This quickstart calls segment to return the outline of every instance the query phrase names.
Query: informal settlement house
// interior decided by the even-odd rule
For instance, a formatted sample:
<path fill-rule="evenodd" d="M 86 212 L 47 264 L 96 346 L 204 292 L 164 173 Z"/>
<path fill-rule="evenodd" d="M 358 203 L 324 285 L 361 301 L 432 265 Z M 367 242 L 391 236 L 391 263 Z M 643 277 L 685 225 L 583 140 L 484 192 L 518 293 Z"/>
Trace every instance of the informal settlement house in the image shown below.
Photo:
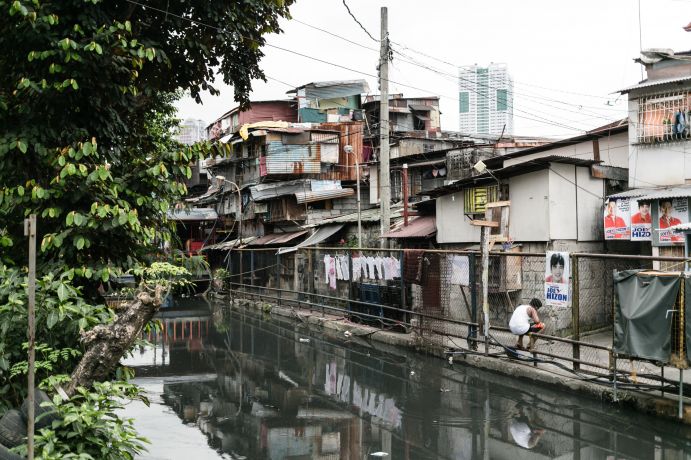
<path fill-rule="evenodd" d="M 661 256 L 674 255 L 683 256 L 683 235 L 671 231 L 670 227 L 689 222 L 689 199 L 691 192 L 691 129 L 691 51 L 675 53 L 671 50 L 643 51 L 637 61 L 645 66 L 647 78 L 638 84 L 623 89 L 620 93 L 628 95 L 628 120 L 631 127 L 628 138 L 628 182 L 629 190 L 609 195 L 610 205 L 619 216 L 618 225 L 605 234 L 605 238 L 614 242 L 630 241 L 637 245 L 634 252 Z M 662 269 L 657 262 L 653 268 Z"/>
<path fill-rule="evenodd" d="M 436 198 L 436 240 L 440 248 L 457 249 L 479 249 L 481 229 L 473 221 L 485 219 L 486 202 L 510 201 L 505 228 L 498 229 L 505 237 L 492 250 L 513 253 L 543 253 L 547 251 L 590 252 L 605 253 L 602 226 L 602 203 L 609 187 L 624 188 L 627 177 L 628 124 L 623 120 L 593 130 L 583 135 L 484 159 L 486 171 L 478 172 L 471 167 L 459 169 L 456 181 L 426 193 Z M 533 297 L 544 298 L 545 258 L 511 256 L 490 258 L 489 290 L 495 318 L 503 324 L 515 304 Z M 460 279 L 453 280 L 451 261 L 442 261 L 440 308 L 456 319 L 465 319 L 469 312 L 461 308 L 469 286 Z M 551 333 L 558 334 L 570 327 L 571 312 L 564 308 L 553 308 L 542 313 Z M 590 289 L 603 291 L 604 265 L 596 270 L 590 270 L 586 276 L 591 277 Z"/>
<path fill-rule="evenodd" d="M 354 212 L 357 208 L 356 188 L 358 176 L 363 185 L 368 177 L 363 154 L 363 115 L 360 106 L 360 94 L 369 91 L 364 80 L 310 83 L 290 92 L 296 95 L 292 100 L 253 102 L 248 110 L 232 109 L 208 127 L 209 139 L 225 146 L 226 155 L 206 161 L 206 167 L 210 172 L 210 186 L 205 194 L 187 199 L 190 205 L 215 208 L 220 220 L 216 233 L 220 236 L 202 249 L 212 260 L 224 258 L 228 250 L 240 248 L 279 247 L 316 244 L 331 239 L 339 240 L 347 237 L 343 231 L 343 224 L 330 226 L 327 230 L 313 232 L 312 228 L 326 219 Z M 233 261 L 233 273 L 255 272 L 242 278 L 242 282 L 257 283 L 268 278 L 269 272 L 255 268 L 274 260 L 275 251 L 263 260 L 248 255 Z M 362 187 L 362 208 L 369 208 L 368 187 Z M 282 265 L 291 265 L 287 255 Z M 293 283 L 292 273 L 286 281 Z"/>

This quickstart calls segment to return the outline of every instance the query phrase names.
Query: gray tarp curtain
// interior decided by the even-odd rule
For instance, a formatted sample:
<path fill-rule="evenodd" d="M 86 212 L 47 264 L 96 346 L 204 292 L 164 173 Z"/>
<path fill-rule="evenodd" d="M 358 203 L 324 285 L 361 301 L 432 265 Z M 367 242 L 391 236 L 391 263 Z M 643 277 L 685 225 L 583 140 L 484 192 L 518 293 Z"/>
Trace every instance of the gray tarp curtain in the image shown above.
<path fill-rule="evenodd" d="M 680 278 L 676 276 L 655 276 L 639 274 L 640 270 L 614 271 L 615 303 L 614 340 L 614 352 L 626 355 L 669 363 L 671 348 L 671 336 L 672 314 L 667 312 L 674 309 L 680 286 Z M 687 338 L 690 331 L 687 329 Z"/>

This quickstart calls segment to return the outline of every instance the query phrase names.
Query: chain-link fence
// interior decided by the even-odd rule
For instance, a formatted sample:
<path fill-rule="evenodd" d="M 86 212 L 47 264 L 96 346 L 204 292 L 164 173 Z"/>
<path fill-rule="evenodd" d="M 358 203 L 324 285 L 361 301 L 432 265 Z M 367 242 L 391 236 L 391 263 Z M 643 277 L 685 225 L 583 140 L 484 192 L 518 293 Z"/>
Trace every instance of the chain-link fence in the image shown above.
<path fill-rule="evenodd" d="M 614 380 L 615 373 L 624 382 L 664 387 L 671 382 L 665 379 L 664 370 L 658 363 L 632 358 L 623 359 L 613 352 L 614 272 L 633 269 L 683 267 L 683 258 L 567 253 L 570 270 L 563 282 L 567 287 L 566 294 L 554 297 L 548 290 L 550 262 L 545 253 L 524 253 L 518 247 L 489 253 L 487 277 L 487 316 L 489 320 L 487 338 L 484 324 L 481 253 L 474 251 L 414 249 L 395 250 L 389 249 L 317 248 L 310 247 L 284 252 L 271 248 L 232 250 L 224 259 L 228 275 L 228 285 L 234 295 L 251 297 L 267 303 L 306 309 L 391 331 L 413 333 L 422 343 L 447 349 L 450 354 L 474 352 L 507 355 L 537 363 L 550 363 L 565 373 L 605 377 Z M 516 338 L 507 327 L 515 306 L 528 303 L 532 298 L 540 299 L 544 305 L 537 311 L 546 328 L 538 336 L 538 345 L 532 353 L 515 353 Z"/>

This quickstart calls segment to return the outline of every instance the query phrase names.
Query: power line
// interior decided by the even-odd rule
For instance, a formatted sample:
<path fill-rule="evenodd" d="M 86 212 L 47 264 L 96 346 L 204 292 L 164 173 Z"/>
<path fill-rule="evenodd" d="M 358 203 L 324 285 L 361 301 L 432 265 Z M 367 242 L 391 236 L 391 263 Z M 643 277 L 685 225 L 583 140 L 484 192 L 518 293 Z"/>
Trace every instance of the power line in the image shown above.
<path fill-rule="evenodd" d="M 513 90 L 514 95 L 524 96 L 529 99 L 539 99 L 553 102 L 564 105 L 578 107 L 579 111 L 571 110 L 566 109 L 549 104 L 543 104 L 544 106 L 577 114 L 589 114 L 592 116 L 588 120 L 597 118 L 609 121 L 613 119 L 591 111 L 584 111 L 582 107 L 590 107 L 599 110 L 604 110 L 619 111 L 615 109 L 605 109 L 600 107 L 588 106 L 570 103 L 563 101 L 520 92 Z M 445 76 L 455 83 L 459 80 L 469 82 L 492 89 L 498 89 L 491 85 L 474 82 L 459 76 L 453 75 L 426 65 L 415 62 L 415 59 L 397 50 L 393 49 L 394 52 L 409 59 L 399 59 L 399 61 L 416 66 L 437 74 L 441 76 Z M 378 52 L 378 50 L 353 41 L 345 37 L 312 25 L 298 20 L 299 23 L 329 35 L 360 47 L 374 52 Z M 572 120 L 565 117 L 558 117 L 571 123 L 578 123 L 578 121 Z M 551 116 L 555 116 L 544 112 L 536 112 Z M 516 104 L 509 104 L 513 109 Z M 488 94 L 482 97 L 489 98 Z M 523 111 L 525 113 L 531 113 L 533 112 Z"/>
<path fill-rule="evenodd" d="M 369 37 L 374 41 L 378 43 L 379 43 L 379 40 L 378 40 L 372 36 L 369 32 L 362 24 L 354 15 L 351 11 L 348 5 L 345 0 L 342 0 L 342 2 L 349 14 L 352 18 Z"/>
<path fill-rule="evenodd" d="M 318 62 L 374 78 L 380 78 L 372 74 L 318 58 L 292 50 L 268 43 L 265 43 L 266 46 L 296 55 Z M 132 0 L 126 0 L 130 3 L 137 5 L 172 16 L 186 21 L 222 32 L 226 31 L 225 29 L 211 25 L 166 11 Z M 549 119 L 515 108 L 515 110 L 535 116 L 536 118 L 514 114 L 515 116 L 533 121 L 542 122 L 573 131 L 586 131 L 586 130 L 572 127 L 562 123 L 555 122 Z M 388 82 L 420 91 L 429 92 L 428 90 L 407 84 L 387 79 Z M 456 98 L 446 95 L 439 96 L 456 101 Z M 255 41 L 252 37 L 240 36 L 240 37 Z"/>

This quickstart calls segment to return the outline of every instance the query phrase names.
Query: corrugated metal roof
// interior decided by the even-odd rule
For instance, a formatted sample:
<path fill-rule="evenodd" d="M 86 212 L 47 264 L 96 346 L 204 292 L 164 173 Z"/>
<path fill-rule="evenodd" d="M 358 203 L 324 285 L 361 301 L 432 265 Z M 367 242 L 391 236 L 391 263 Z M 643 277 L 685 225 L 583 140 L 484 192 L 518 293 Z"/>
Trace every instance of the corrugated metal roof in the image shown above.
<path fill-rule="evenodd" d="M 635 85 L 619 90 L 619 92 L 623 94 L 632 91 L 632 90 L 658 86 L 666 84 L 677 83 L 685 82 L 691 80 L 691 75 L 686 75 L 688 76 L 665 78 L 666 79 L 650 80 L 646 80 Z"/>
<path fill-rule="evenodd" d="M 633 189 L 615 194 L 609 195 L 608 194 L 608 198 L 632 198 L 644 196 L 651 193 L 655 191 L 655 189 L 643 188 L 639 188 L 637 189 Z"/>
<path fill-rule="evenodd" d="M 313 82 L 299 87 L 295 90 L 287 91 L 288 94 L 292 93 L 304 88 L 307 99 L 330 99 L 355 95 L 359 95 L 365 93 L 369 93 L 370 91 L 367 81 L 362 78 L 357 80 L 327 81 L 317 82 Z"/>
<path fill-rule="evenodd" d="M 643 199 L 649 200 L 669 198 L 691 197 L 691 186 L 678 186 L 676 187 L 671 187 L 654 191 L 641 197 Z"/>
<path fill-rule="evenodd" d="M 673 226 L 669 227 L 669 229 L 680 232 L 687 232 L 691 231 L 691 223 L 683 223 Z"/>
<path fill-rule="evenodd" d="M 393 231 L 388 232 L 382 236 L 389 238 L 426 238 L 436 233 L 436 219 L 432 216 L 422 216 L 424 217 L 419 217 L 409 223 L 409 225 Z"/>
<path fill-rule="evenodd" d="M 568 156 L 554 155 L 550 155 L 498 169 L 493 171 L 493 176 L 501 178 L 508 178 L 544 169 L 548 169 L 551 163 L 555 163 L 572 164 L 578 166 L 589 166 L 598 162 L 593 160 L 576 158 Z M 457 192 L 465 188 L 490 182 L 496 183 L 495 179 L 488 173 L 481 174 L 458 180 L 450 184 L 420 193 L 428 196 L 435 197 Z"/>
<path fill-rule="evenodd" d="M 417 104 L 409 104 L 410 109 L 418 111 L 430 111 L 435 108 L 431 106 L 427 105 Z"/>
<path fill-rule="evenodd" d="M 267 245 L 280 244 L 285 243 L 305 234 L 309 231 L 304 230 L 302 231 L 292 232 L 274 233 L 268 234 L 255 240 L 248 244 L 248 246 L 256 246 Z"/>
<path fill-rule="evenodd" d="M 261 157 L 261 168 L 262 175 L 273 174 L 319 174 L 321 171 L 320 154 L 320 148 L 319 144 L 309 145 L 285 144 L 279 141 L 272 141 L 267 144 L 267 153 L 265 157 Z"/>
<path fill-rule="evenodd" d="M 227 250 L 235 248 L 241 248 L 245 246 L 249 243 L 257 239 L 256 235 L 251 237 L 244 237 L 241 239 L 236 239 L 202 247 L 201 251 L 216 250 Z"/>
<path fill-rule="evenodd" d="M 320 227 L 309 237 L 307 239 L 295 246 L 290 248 L 280 248 L 277 253 L 279 254 L 296 251 L 300 247 L 312 246 L 320 243 L 324 241 L 336 233 L 343 228 L 344 224 L 333 224 Z"/>
<path fill-rule="evenodd" d="M 358 212 L 353 212 L 329 219 L 325 219 L 315 224 L 307 225 L 307 227 L 314 227 L 338 223 L 353 223 L 358 221 Z M 367 209 L 361 211 L 360 216 L 361 222 L 376 222 L 381 220 L 381 212 L 379 207 Z M 391 218 L 393 219 L 402 215 L 402 206 L 399 202 L 391 205 Z"/>
<path fill-rule="evenodd" d="M 354 195 L 355 191 L 351 188 L 346 188 L 342 189 L 309 191 L 294 193 L 298 204 L 308 203 L 313 202 L 345 197 Z"/>
<path fill-rule="evenodd" d="M 212 208 L 189 208 L 187 209 L 173 209 L 168 211 L 167 215 L 169 220 L 178 221 L 199 221 L 216 220 L 218 217 L 216 210 Z"/>

